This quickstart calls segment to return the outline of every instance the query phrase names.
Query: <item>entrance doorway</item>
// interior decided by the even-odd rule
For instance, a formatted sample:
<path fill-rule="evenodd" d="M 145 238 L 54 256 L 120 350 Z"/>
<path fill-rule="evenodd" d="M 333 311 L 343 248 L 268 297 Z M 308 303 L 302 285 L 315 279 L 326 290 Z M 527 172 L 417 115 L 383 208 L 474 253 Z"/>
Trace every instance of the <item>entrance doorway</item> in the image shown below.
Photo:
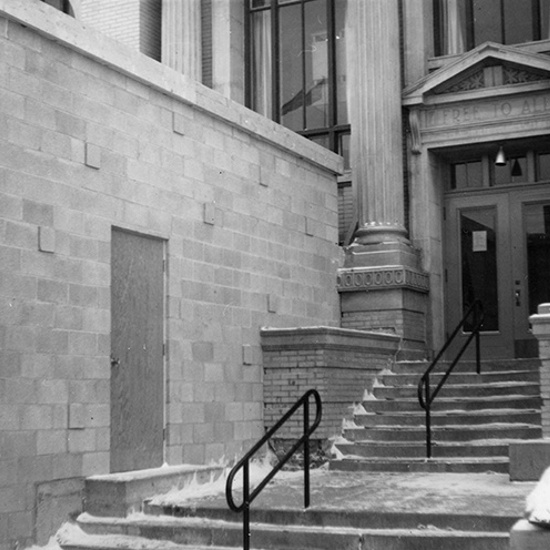
<path fill-rule="evenodd" d="M 162 240 L 132 233 L 114 228 L 112 232 L 111 269 L 111 472 L 129 471 L 161 466 L 163 462 L 164 424 L 164 367 L 163 348 L 164 316 L 164 244 Z"/>
<path fill-rule="evenodd" d="M 539 304 L 550 301 L 550 205 L 550 192 L 546 185 L 505 191 L 501 188 L 480 193 L 448 194 L 445 203 L 445 232 L 446 329 L 449 334 L 460 321 L 464 313 L 476 298 L 482 301 L 485 313 L 485 321 L 482 334 L 483 357 L 488 358 L 534 357 L 538 355 L 537 341 L 530 332 L 529 316 L 536 312 Z"/>

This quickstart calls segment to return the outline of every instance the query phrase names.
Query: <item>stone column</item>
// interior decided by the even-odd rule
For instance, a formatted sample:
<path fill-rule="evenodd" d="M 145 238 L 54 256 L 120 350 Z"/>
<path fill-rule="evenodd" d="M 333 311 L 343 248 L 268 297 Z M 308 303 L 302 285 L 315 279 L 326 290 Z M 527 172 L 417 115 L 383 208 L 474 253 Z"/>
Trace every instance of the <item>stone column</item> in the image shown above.
<path fill-rule="evenodd" d="M 349 39 L 347 46 L 347 55 L 353 65 L 347 70 L 349 81 L 349 110 L 352 127 L 351 143 L 352 149 L 352 172 L 355 185 L 359 222 L 359 229 L 356 235 L 356 243 L 363 244 L 393 241 L 406 241 L 404 222 L 402 117 L 401 112 L 401 75 L 398 0 L 350 0 L 348 17 Z"/>
<path fill-rule="evenodd" d="M 420 269 L 418 254 L 411 246 L 405 226 L 404 197 L 404 184 L 401 62 L 399 10 L 399 0 L 349 0 L 347 22 L 348 91 L 349 117 L 352 122 L 351 134 L 352 174 L 356 200 L 359 226 L 353 244 L 347 249 L 344 269 L 340 270 L 338 284 L 342 300 L 342 327 L 366 330 L 377 330 L 395 333 L 402 337 L 402 348 L 424 355 L 426 346 L 426 322 L 428 278 Z"/>
<path fill-rule="evenodd" d="M 162 0 L 162 62 L 177 71 L 182 73 L 199 82 L 202 80 L 201 19 L 201 0 Z"/>

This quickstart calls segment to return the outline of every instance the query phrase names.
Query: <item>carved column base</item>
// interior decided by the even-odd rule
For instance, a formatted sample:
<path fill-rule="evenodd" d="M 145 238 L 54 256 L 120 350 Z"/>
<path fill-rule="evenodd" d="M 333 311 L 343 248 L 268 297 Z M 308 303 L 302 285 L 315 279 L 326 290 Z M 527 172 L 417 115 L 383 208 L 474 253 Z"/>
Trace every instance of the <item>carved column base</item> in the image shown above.
<path fill-rule="evenodd" d="M 359 245 L 380 244 L 400 243 L 409 244 L 406 229 L 402 226 L 393 224 L 369 223 L 358 228 L 354 236 L 355 238 L 355 243 Z"/>
<path fill-rule="evenodd" d="M 345 267 L 339 270 L 337 284 L 341 299 L 341 328 L 384 332 L 397 335 L 401 338 L 399 359 L 422 359 L 426 357 L 428 344 L 427 325 L 429 278 L 419 267 L 417 252 L 410 246 L 403 243 L 393 243 L 389 245 L 356 245 L 349 247 L 346 257 Z"/>

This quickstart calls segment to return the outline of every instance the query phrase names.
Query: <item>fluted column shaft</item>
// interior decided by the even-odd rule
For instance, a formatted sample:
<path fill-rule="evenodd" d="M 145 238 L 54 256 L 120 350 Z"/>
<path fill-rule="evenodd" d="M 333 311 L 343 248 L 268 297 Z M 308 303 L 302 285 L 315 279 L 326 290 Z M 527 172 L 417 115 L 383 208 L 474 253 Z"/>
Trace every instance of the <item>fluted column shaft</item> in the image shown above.
<path fill-rule="evenodd" d="M 404 224 L 404 200 L 402 142 L 401 85 L 399 21 L 398 0 L 348 0 L 348 44 L 349 113 L 352 124 L 352 167 L 358 211 L 359 229 L 356 235 L 356 243 L 361 244 L 388 242 L 407 242 Z"/>
<path fill-rule="evenodd" d="M 198 81 L 202 80 L 201 19 L 201 0 L 162 0 L 162 62 L 174 69 Z"/>

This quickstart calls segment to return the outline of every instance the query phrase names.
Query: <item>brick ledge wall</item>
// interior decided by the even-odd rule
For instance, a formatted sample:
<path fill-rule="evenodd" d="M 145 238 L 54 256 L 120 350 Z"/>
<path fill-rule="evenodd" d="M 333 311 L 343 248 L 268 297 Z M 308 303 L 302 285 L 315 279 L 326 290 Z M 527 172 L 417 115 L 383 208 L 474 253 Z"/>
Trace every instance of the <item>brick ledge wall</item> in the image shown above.
<path fill-rule="evenodd" d="M 376 375 L 382 370 L 391 366 L 399 347 L 400 338 L 393 334 L 321 326 L 317 327 L 279 329 L 265 328 L 261 330 L 264 374 L 264 425 L 269 429 L 294 403 L 307 389 L 314 388 L 320 393 L 323 404 L 323 419 L 313 438 L 327 442 L 331 438 L 340 434 L 343 419 L 350 416 L 354 404 L 360 402 L 366 389 L 371 390 Z M 301 435 L 301 416 L 298 412 L 276 438 L 293 440 Z"/>

